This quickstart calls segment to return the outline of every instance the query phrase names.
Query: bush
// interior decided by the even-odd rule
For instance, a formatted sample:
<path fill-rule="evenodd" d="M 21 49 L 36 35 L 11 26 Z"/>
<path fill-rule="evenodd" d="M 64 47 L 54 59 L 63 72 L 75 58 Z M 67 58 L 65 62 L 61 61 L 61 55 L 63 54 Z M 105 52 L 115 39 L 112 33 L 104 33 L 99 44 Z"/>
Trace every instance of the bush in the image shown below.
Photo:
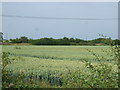
<path fill-rule="evenodd" d="M 78 70 L 69 72 L 65 77 L 64 75 L 64 87 L 71 88 L 75 88 L 73 87 L 78 88 L 118 88 L 118 74 L 117 72 L 113 72 L 112 69 L 112 67 L 105 64 L 100 64 L 96 66 L 93 66 L 90 62 L 86 62 L 86 69 L 85 67 L 84 71 L 81 71 L 79 68 Z"/>
<path fill-rule="evenodd" d="M 64 83 L 64 87 L 71 88 L 75 88 L 73 87 L 78 88 L 118 88 L 119 83 L 119 79 L 118 77 L 119 73 L 118 71 L 114 72 L 112 66 L 109 65 L 102 62 L 101 62 L 104 57 L 101 57 L 92 51 L 91 50 L 87 50 L 94 56 L 95 56 L 96 60 L 98 60 L 98 64 L 96 65 L 92 65 L 92 63 L 87 61 L 85 63 L 86 67 L 85 67 L 84 71 L 82 71 L 79 69 L 75 71 L 72 71 L 68 69 L 69 73 L 67 73 L 64 77 L 63 75 Z M 113 55 L 110 56 L 113 56 L 114 60 L 114 62 L 117 62 L 118 68 L 119 71 L 120 67 L 120 47 L 118 43 L 116 45 L 116 43 L 112 41 L 108 43 L 110 44 L 108 45 L 111 45 L 111 50 Z"/>

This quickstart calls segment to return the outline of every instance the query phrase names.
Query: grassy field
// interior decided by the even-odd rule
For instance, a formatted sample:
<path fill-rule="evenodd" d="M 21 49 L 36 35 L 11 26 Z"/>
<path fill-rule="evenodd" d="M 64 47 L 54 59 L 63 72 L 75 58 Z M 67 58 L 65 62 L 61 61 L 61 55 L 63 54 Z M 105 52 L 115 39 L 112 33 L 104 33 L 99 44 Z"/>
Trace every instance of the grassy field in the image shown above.
<path fill-rule="evenodd" d="M 93 60 L 94 58 L 94 57 L 90 52 L 89 53 L 87 49 L 91 50 L 97 54 L 102 57 L 105 57 L 106 60 L 111 59 L 110 55 L 107 55 L 109 54 L 104 51 L 110 52 L 108 51 L 110 51 L 110 47 L 106 46 L 17 46 L 18 47 L 20 47 L 20 49 L 16 49 L 16 47 L 16 46 L 7 46 L 3 46 L 3 51 L 13 53 L 11 54 L 16 54 L 18 56 L 23 56 L 34 57 L 51 59 L 53 56 L 53 59 L 58 60 L 56 59 L 71 60 L 82 60 L 86 59 L 89 60 Z"/>
<path fill-rule="evenodd" d="M 73 72 L 77 70 L 80 70 L 85 71 L 86 67 L 86 62 L 84 61 L 90 61 L 93 66 L 97 66 L 99 62 L 96 57 L 97 55 L 103 64 L 104 63 L 110 66 L 112 66 L 112 72 L 117 72 L 117 66 L 111 56 L 110 46 L 29 46 L 19 46 L 5 45 L 2 47 L 2 51 L 5 52 L 10 52 L 10 58 L 14 58 L 15 60 L 10 64 L 6 67 L 6 70 L 13 71 L 14 74 L 16 74 L 20 72 L 25 72 L 23 73 L 30 75 L 28 74 L 32 73 L 35 75 L 39 75 L 35 77 L 40 78 L 39 76 L 41 76 L 42 80 L 46 81 L 46 77 L 49 82 L 51 80 L 48 80 L 48 76 L 55 79 L 51 82 L 55 85 L 59 85 L 60 83 L 60 79 L 62 78 L 57 78 L 62 76 L 60 75 L 65 75 L 72 71 Z M 92 54 L 94 54 L 95 52 L 96 56 Z M 90 52 L 91 51 L 93 52 Z M 57 83 L 59 84 L 56 84 Z"/>

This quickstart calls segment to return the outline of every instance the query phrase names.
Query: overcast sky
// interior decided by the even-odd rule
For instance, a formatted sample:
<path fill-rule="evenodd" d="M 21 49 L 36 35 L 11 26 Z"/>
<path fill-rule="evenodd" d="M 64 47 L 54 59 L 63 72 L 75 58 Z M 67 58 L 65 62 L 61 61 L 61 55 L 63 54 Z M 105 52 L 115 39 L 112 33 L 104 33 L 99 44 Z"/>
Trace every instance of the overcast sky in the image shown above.
<path fill-rule="evenodd" d="M 71 37 L 85 39 L 94 39 L 99 37 L 98 33 L 99 34 L 103 34 L 113 38 L 113 39 L 118 38 L 118 21 L 116 20 L 66 20 L 44 19 L 18 18 L 2 17 L 2 32 L 4 33 L 4 37 L 8 39 L 11 38 L 16 38 L 22 36 L 26 36 L 30 38 L 35 38 L 50 37 L 54 38 Z M 29 2 L 9 2 L 11 3 L 5 2 L 7 3 L 2 3 L 2 14 L 5 15 L 9 15 L 26 16 L 45 17 L 49 17 L 68 18 L 105 18 L 103 19 L 117 18 L 118 16 L 118 6 L 117 2 L 92 2 L 82 2 L 76 3 L 70 2 L 64 3 L 66 2 L 61 3 L 57 2 L 58 3 L 50 2 L 45 3 L 41 2 L 37 3 Z M 0 5 L 1 7 L 1 3 Z"/>

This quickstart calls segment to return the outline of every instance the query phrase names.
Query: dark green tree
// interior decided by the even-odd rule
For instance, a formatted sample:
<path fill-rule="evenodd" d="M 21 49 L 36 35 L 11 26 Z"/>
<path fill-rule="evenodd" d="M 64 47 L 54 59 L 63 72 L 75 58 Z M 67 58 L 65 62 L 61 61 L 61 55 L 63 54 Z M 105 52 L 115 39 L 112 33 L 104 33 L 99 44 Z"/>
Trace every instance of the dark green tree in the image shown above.
<path fill-rule="evenodd" d="M 22 43 L 28 43 L 28 38 L 24 36 L 23 35 L 20 39 Z"/>
<path fill-rule="evenodd" d="M 4 33 L 0 32 L 0 42 L 4 41 L 3 40 L 3 34 Z"/>

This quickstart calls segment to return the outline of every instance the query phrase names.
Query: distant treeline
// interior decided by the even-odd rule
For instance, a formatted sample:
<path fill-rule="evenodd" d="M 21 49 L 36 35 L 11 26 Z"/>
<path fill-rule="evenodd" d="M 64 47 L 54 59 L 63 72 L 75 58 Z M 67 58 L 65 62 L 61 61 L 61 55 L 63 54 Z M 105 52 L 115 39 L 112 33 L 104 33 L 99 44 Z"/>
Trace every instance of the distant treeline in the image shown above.
<path fill-rule="evenodd" d="M 112 40 L 111 38 L 99 38 L 91 40 L 84 40 L 76 38 L 68 38 L 66 37 L 58 39 L 48 38 L 33 39 L 28 39 L 28 37 L 27 37 L 23 36 L 25 37 L 15 38 L 17 39 L 12 39 L 8 40 L 8 42 L 13 43 L 29 43 L 33 45 L 108 45 L 113 41 L 114 41 L 114 44 L 119 44 L 120 46 L 120 40 L 116 39 L 117 40 Z"/>

